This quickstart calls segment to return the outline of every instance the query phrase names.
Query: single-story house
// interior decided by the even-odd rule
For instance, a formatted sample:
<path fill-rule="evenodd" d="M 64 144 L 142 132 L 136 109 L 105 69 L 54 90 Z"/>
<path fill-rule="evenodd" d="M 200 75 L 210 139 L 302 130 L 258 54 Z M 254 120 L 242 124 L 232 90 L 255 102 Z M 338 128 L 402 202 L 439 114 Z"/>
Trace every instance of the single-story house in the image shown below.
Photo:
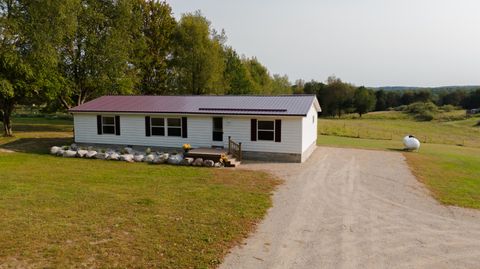
<path fill-rule="evenodd" d="M 315 95 L 289 95 L 287 96 L 104 96 L 70 109 L 74 119 L 74 134 L 76 143 L 124 145 L 172 148 L 180 148 L 184 144 L 190 144 L 193 148 L 202 147 L 227 147 L 228 139 L 242 144 L 243 159 L 249 159 L 298 162 L 304 162 L 316 148 L 317 132 L 317 114 L 322 110 Z"/>

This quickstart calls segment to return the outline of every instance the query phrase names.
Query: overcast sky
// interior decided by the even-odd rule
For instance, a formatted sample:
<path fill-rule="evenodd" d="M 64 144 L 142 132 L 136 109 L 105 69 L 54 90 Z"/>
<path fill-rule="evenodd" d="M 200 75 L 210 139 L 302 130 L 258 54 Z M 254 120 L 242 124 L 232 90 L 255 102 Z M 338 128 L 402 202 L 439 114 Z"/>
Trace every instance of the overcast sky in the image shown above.
<path fill-rule="evenodd" d="M 182 13 L 200 10 L 211 21 L 214 28 L 225 30 L 228 38 L 228 44 L 233 46 L 239 53 L 248 56 L 256 56 L 272 73 L 287 74 L 292 82 L 298 79 L 325 81 L 330 74 L 357 85 L 374 86 L 436 86 L 459 85 L 480 85 L 480 0 L 289 0 L 166 0 L 172 6 L 175 17 L 180 18 Z"/>

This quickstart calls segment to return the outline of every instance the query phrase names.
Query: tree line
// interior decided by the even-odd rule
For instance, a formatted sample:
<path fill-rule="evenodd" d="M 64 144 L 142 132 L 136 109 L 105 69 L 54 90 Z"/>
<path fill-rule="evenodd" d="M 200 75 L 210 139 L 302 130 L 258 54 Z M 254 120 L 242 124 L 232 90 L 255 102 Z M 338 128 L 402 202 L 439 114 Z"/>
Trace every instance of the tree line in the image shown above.
<path fill-rule="evenodd" d="M 461 88 L 435 91 L 431 90 L 420 90 L 416 89 L 406 90 L 388 90 L 367 88 L 363 86 L 357 87 L 350 83 L 344 82 L 340 79 L 332 76 L 327 79 L 326 83 L 315 81 L 305 82 L 299 79 L 292 87 L 292 92 L 299 94 L 315 94 L 321 103 L 323 116 L 340 116 L 345 113 L 357 113 L 361 116 L 366 113 L 372 111 L 383 111 L 413 104 L 414 103 L 432 103 L 438 106 L 450 105 L 467 109 L 480 108 L 480 89 L 472 90 L 466 90 Z"/>
<path fill-rule="evenodd" d="M 173 17 L 171 7 L 165 2 L 141 0 L 0 0 L 0 119 L 3 123 L 5 135 L 12 135 L 11 114 L 17 104 L 48 104 L 47 109 L 51 111 L 70 108 L 102 95 L 127 94 L 155 95 L 190 94 L 290 94 L 292 89 L 287 76 L 273 75 L 255 57 L 249 58 L 240 55 L 226 43 L 227 38 L 224 32 L 213 29 L 210 22 L 199 11 L 185 14 L 178 20 Z"/>

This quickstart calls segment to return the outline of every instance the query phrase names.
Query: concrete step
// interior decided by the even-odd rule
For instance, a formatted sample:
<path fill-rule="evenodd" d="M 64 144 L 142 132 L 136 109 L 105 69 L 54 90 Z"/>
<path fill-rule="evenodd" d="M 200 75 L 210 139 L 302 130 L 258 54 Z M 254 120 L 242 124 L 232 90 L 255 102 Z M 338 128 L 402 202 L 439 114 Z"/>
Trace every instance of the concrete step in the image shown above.
<path fill-rule="evenodd" d="M 227 167 L 237 167 L 239 166 L 241 162 L 236 159 L 236 158 L 231 155 L 227 155 L 228 160 L 226 164 L 224 165 Z"/>

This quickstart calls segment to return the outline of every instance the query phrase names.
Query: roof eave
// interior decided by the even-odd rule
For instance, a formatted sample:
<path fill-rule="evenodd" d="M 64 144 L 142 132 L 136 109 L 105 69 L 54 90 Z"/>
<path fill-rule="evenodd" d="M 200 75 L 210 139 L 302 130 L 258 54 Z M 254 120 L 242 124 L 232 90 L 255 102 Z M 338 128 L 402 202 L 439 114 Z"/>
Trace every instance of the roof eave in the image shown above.
<path fill-rule="evenodd" d="M 246 113 L 226 113 L 228 112 L 223 113 L 219 112 L 215 113 L 207 112 L 189 112 L 167 111 L 156 112 L 150 111 L 108 111 L 76 110 L 69 110 L 69 113 L 112 113 L 135 114 L 180 114 L 203 115 L 221 115 L 244 116 L 271 116 L 294 117 L 306 117 L 308 114 L 275 114 L 269 113 L 271 114 Z"/>

